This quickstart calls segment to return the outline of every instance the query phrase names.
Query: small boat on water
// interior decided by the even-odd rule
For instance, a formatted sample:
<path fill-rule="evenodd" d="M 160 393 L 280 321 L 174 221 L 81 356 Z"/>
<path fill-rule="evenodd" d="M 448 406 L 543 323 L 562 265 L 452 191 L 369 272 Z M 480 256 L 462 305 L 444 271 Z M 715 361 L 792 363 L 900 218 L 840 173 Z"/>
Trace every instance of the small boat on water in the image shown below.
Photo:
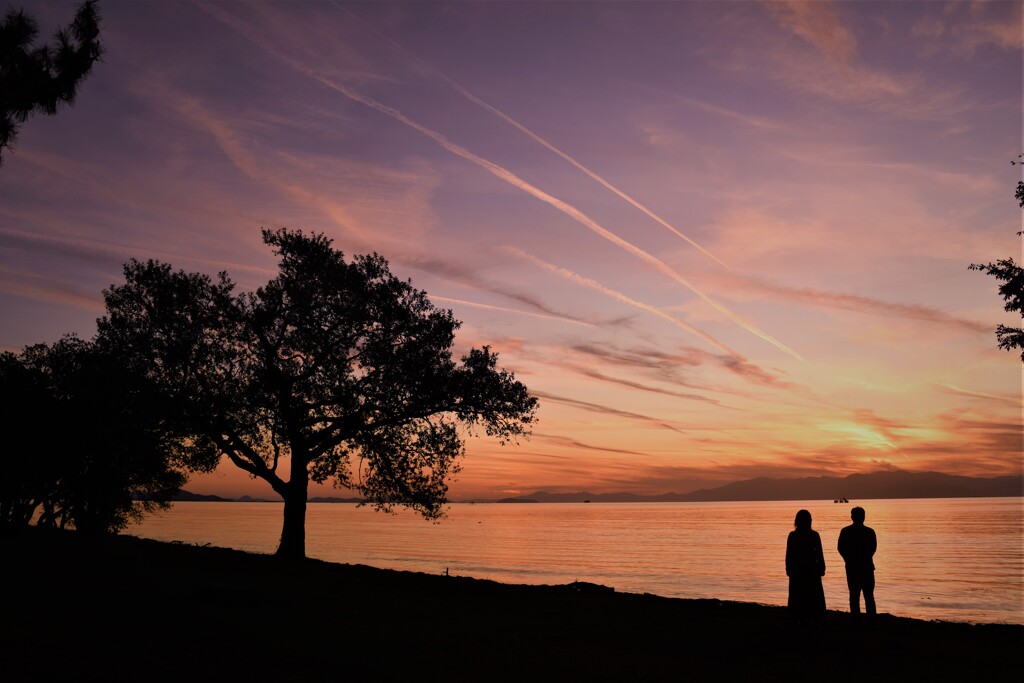
<path fill-rule="evenodd" d="M 845 497 L 841 497 L 834 500 L 834 503 L 847 503 L 850 501 Z"/>

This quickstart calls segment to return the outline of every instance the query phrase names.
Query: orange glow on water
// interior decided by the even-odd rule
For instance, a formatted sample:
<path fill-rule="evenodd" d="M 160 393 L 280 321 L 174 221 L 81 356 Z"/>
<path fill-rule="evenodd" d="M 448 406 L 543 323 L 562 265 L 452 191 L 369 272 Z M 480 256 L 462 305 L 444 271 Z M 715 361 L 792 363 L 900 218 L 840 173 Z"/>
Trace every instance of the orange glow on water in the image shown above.
<path fill-rule="evenodd" d="M 699 597 L 786 604 L 785 547 L 796 509 L 807 508 L 822 539 L 827 569 L 824 584 L 828 609 L 846 610 L 848 603 L 843 563 L 835 548 L 839 531 L 849 523 L 850 505 L 813 501 L 739 503 L 497 504 L 453 505 L 446 520 L 434 525 L 408 513 L 384 515 L 348 504 L 311 504 L 307 524 L 307 554 L 325 560 L 439 574 L 445 573 L 516 583 L 569 583 L 579 580 L 611 586 L 623 592 L 648 592 L 671 597 Z M 858 502 L 867 510 L 867 523 L 878 535 L 876 598 L 880 612 L 929 619 L 1024 622 L 1021 564 L 1022 502 L 1020 498 L 970 499 L 871 500 Z M 281 505 L 272 503 L 178 503 L 172 511 L 147 518 L 128 532 L 153 538 L 219 545 L 257 552 L 274 552 L 280 533 Z"/>

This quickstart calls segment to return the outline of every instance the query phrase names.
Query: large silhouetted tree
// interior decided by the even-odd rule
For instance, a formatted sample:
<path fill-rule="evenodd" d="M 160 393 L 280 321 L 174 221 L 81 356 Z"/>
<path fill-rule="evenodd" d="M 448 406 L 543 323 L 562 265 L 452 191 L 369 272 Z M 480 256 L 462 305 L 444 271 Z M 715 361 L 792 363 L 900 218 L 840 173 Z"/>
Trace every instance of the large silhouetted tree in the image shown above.
<path fill-rule="evenodd" d="M 999 287 L 999 294 L 1003 297 L 1005 311 L 1016 312 L 1024 317 L 1024 267 L 1015 263 L 1012 257 L 985 264 L 979 263 L 970 264 L 969 268 L 990 274 L 1002 283 Z M 996 329 L 998 347 L 1006 350 L 1021 349 L 1021 359 L 1024 363 L 1024 327 L 1012 327 L 999 324 Z M 1021 208 L 1024 209 L 1024 182 L 1018 181 L 1015 195 Z M 1010 162 L 1016 164 L 1021 162 Z"/>
<path fill-rule="evenodd" d="M 127 371 L 117 354 L 94 343 L 68 336 L 51 345 L 42 344 L 26 347 L 20 355 L 5 353 L 0 358 L 0 388 L 6 409 L 4 477 L 0 483 L 0 526 L 9 529 L 27 525 L 36 513 L 38 523 L 92 533 L 116 532 L 148 511 L 165 506 L 185 480 L 177 443 L 163 426 L 158 407 L 146 404 L 154 394 L 146 389 L 141 378 Z"/>
<path fill-rule="evenodd" d="M 442 515 L 450 475 L 455 472 L 464 449 L 462 428 L 473 434 L 476 427 L 504 442 L 528 433 L 538 403 L 511 373 L 496 369 L 497 356 L 487 347 L 471 350 L 456 364 L 451 353 L 457 323 L 450 311 L 435 308 L 424 293 L 392 275 L 385 259 L 374 253 L 347 261 L 326 236 L 282 229 L 262 232 L 264 240 L 279 257 L 279 274 L 254 293 L 237 293 L 225 272 L 215 280 L 203 274 L 174 271 L 167 263 L 130 261 L 125 267 L 125 283 L 106 290 L 107 315 L 99 321 L 100 339 L 114 348 L 130 350 L 125 362 L 157 384 L 171 427 L 191 436 L 182 446 L 205 454 L 212 447 L 250 475 L 263 479 L 284 499 L 284 518 L 278 555 L 304 558 L 307 492 L 310 480 L 355 489 L 380 510 L 405 504 L 431 519 Z"/>
<path fill-rule="evenodd" d="M 99 39 L 99 17 L 95 0 L 88 0 L 77 10 L 71 25 L 56 32 L 53 45 L 33 46 L 40 30 L 37 21 L 23 10 L 10 9 L 0 23 L 0 165 L 4 148 L 11 149 L 20 126 L 34 113 L 54 115 L 62 104 L 73 105 L 79 85 L 89 74 L 94 63 L 99 60 L 103 52 Z"/>

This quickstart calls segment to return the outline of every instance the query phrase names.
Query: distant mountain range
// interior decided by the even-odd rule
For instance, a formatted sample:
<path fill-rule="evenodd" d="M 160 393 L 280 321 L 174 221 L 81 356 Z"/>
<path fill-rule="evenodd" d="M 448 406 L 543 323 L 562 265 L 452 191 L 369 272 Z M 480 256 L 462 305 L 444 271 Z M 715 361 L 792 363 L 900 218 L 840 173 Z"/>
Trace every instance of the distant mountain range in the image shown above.
<path fill-rule="evenodd" d="M 833 500 L 844 498 L 850 501 L 885 498 L 940 498 L 1024 496 L 1024 475 L 977 478 L 931 472 L 916 473 L 899 470 L 889 470 L 867 474 L 854 474 L 843 477 L 815 477 L 780 479 L 761 477 L 688 493 L 668 493 L 656 495 L 645 495 L 630 493 L 611 493 L 597 494 L 584 491 L 573 493 L 551 493 L 540 491 L 519 497 L 496 500 L 475 500 L 471 502 L 544 503 L 563 502 L 683 502 L 806 500 Z M 211 495 L 202 495 L 180 490 L 174 501 L 230 502 L 281 502 L 255 499 L 248 496 L 232 499 Z M 361 498 L 313 497 L 308 500 L 314 503 L 359 503 Z"/>
<path fill-rule="evenodd" d="M 509 502 L 700 502 L 727 501 L 815 500 L 901 498 L 992 497 L 1024 495 L 1024 476 L 1005 476 L 990 478 L 976 478 L 932 472 L 917 473 L 898 470 L 890 470 L 867 474 L 854 474 L 844 477 L 815 477 L 784 479 L 762 477 L 736 482 L 710 489 L 702 489 L 685 494 L 675 493 L 644 495 L 629 493 L 615 493 L 597 494 L 584 491 L 575 493 L 551 493 L 540 491 L 504 501 Z"/>
<path fill-rule="evenodd" d="M 235 502 L 233 500 L 214 495 L 210 495 L 196 494 L 180 488 L 173 498 L 172 501 L 193 502 Z"/>

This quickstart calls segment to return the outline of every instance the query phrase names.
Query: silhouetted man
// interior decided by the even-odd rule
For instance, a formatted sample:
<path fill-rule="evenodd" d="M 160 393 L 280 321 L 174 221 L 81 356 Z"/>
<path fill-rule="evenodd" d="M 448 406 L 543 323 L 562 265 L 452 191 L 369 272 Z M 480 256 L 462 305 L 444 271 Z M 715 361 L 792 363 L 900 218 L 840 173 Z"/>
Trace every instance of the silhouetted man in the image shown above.
<path fill-rule="evenodd" d="M 865 610 L 869 618 L 874 618 L 876 611 L 873 590 L 875 585 L 873 558 L 877 545 L 876 535 L 874 530 L 864 525 L 865 511 L 860 507 L 854 507 L 851 511 L 852 524 L 842 529 L 838 541 L 838 551 L 844 559 L 850 596 L 850 612 L 857 618 L 860 613 L 860 592 L 864 595 Z"/>

